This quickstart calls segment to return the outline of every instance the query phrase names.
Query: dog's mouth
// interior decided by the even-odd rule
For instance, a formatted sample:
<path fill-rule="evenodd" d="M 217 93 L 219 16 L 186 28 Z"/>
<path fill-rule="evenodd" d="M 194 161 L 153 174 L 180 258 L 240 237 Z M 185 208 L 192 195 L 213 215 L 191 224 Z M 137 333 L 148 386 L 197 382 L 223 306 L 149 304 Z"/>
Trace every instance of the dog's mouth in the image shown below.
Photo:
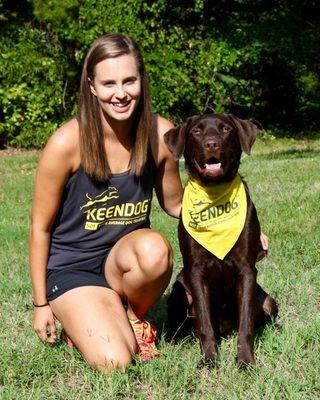
<path fill-rule="evenodd" d="M 195 158 L 194 161 L 195 165 L 198 171 L 201 175 L 210 175 L 214 176 L 219 175 L 222 173 L 222 166 L 221 161 L 214 157 L 210 157 L 209 159 L 204 162 L 198 162 Z"/>

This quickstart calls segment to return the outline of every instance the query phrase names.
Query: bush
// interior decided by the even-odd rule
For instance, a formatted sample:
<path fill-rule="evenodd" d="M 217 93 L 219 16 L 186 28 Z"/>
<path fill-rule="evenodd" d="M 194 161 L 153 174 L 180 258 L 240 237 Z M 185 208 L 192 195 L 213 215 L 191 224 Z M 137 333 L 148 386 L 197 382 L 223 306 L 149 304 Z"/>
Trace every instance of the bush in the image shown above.
<path fill-rule="evenodd" d="M 15 7 L 14 13 L 21 19 L 11 18 L 6 23 L 13 32 L 10 37 L 3 30 L 0 40 L 2 55 L 0 59 L 1 98 L 0 141 L 11 144 L 25 147 L 42 146 L 51 131 L 76 110 L 75 101 L 83 59 L 91 43 L 102 34 L 116 32 L 128 34 L 137 40 L 143 51 L 152 89 L 154 110 L 178 123 L 187 116 L 213 110 L 217 112 L 230 111 L 243 118 L 253 117 L 259 120 L 265 128 L 274 127 L 279 130 L 317 129 L 320 121 L 319 36 L 318 29 L 320 10 L 317 2 L 297 1 L 279 3 L 247 0 L 217 1 L 202 0 L 175 2 L 164 0 L 151 1 L 145 0 L 110 1 L 100 0 L 19 0 L 13 2 L 2 1 Z M 6 18 L 6 11 L 0 0 L 0 18 Z"/>
<path fill-rule="evenodd" d="M 10 37 L 1 37 L 1 48 L 0 77 L 1 81 L 0 96 L 1 117 L 0 124 L 0 136 L 7 145 L 29 148 L 43 146 L 50 134 L 56 129 L 57 125 L 69 116 L 74 106 L 74 98 L 70 98 L 67 90 L 68 74 L 68 62 L 63 53 L 62 48 L 56 35 L 28 26 L 18 28 Z"/>

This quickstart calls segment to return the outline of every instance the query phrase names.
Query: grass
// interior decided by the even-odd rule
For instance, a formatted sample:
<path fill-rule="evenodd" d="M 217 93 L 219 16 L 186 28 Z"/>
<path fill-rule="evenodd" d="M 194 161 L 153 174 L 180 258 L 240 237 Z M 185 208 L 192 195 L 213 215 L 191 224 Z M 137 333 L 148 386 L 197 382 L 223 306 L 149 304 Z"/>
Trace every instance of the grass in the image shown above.
<path fill-rule="evenodd" d="M 0 307 L 1 313 L 0 336 L 0 399 L 158 399 L 291 399 L 320 399 L 320 337 L 319 260 L 320 140 L 300 141 L 283 139 L 267 142 L 256 142 L 252 157 L 243 157 L 241 171 L 249 185 L 252 197 L 257 207 L 263 231 L 270 237 L 270 255 L 258 265 L 258 282 L 279 301 L 280 311 L 277 323 L 259 331 L 255 339 L 255 350 L 257 365 L 245 371 L 239 371 L 234 361 L 236 352 L 236 334 L 221 340 L 219 364 L 213 369 L 198 366 L 201 359 L 198 343 L 192 337 L 175 345 L 167 340 L 165 322 L 165 296 L 150 310 L 150 317 L 158 326 L 161 333 L 161 357 L 152 363 L 130 366 L 124 373 L 113 373 L 108 377 L 101 375 L 87 367 L 78 352 L 59 345 L 52 347 L 42 345 L 32 331 L 31 285 L 28 275 L 28 229 L 34 172 L 38 157 L 35 153 L 13 154 L 0 158 Z M 176 235 L 177 222 L 163 213 L 155 202 L 152 217 L 152 225 L 169 239 L 175 251 L 175 273 L 182 266 Z"/>

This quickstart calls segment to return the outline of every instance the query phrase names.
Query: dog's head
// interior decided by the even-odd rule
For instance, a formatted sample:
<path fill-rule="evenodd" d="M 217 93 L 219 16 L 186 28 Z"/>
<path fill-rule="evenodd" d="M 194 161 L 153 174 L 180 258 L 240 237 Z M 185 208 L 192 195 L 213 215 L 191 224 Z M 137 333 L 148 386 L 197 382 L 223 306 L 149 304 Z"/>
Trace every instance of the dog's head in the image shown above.
<path fill-rule="evenodd" d="M 243 151 L 250 155 L 251 148 L 258 133 L 258 128 L 251 122 L 247 120 L 242 120 L 231 114 L 208 114 L 206 115 L 190 117 L 182 124 L 168 131 L 164 136 L 165 142 L 176 159 L 179 159 L 183 153 L 189 173 L 192 177 L 197 178 L 206 183 L 226 181 L 233 179 L 239 168 L 241 153 Z"/>

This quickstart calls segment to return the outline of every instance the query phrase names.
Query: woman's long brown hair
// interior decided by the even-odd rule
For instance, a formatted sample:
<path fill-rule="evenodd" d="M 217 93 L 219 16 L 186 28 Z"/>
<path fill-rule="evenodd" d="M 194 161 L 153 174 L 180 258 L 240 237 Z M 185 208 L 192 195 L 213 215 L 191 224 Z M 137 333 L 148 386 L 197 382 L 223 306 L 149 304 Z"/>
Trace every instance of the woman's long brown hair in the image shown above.
<path fill-rule="evenodd" d="M 120 34 L 109 34 L 101 37 L 95 41 L 89 50 L 85 59 L 81 77 L 78 120 L 80 129 L 80 148 L 81 164 L 85 171 L 94 181 L 101 182 L 106 181 L 110 170 L 104 147 L 104 136 L 100 108 L 97 98 L 91 93 L 90 86 L 90 81 L 93 81 L 95 73 L 95 66 L 100 62 L 106 59 L 118 57 L 122 55 L 129 54 L 134 56 L 141 79 L 141 95 L 137 109 L 135 111 L 133 138 L 133 147 L 130 160 L 130 173 L 137 176 L 141 175 L 147 159 L 149 140 L 149 136 L 152 130 L 153 124 L 153 120 L 150 95 L 148 81 L 142 56 L 136 42 L 128 36 Z"/>

